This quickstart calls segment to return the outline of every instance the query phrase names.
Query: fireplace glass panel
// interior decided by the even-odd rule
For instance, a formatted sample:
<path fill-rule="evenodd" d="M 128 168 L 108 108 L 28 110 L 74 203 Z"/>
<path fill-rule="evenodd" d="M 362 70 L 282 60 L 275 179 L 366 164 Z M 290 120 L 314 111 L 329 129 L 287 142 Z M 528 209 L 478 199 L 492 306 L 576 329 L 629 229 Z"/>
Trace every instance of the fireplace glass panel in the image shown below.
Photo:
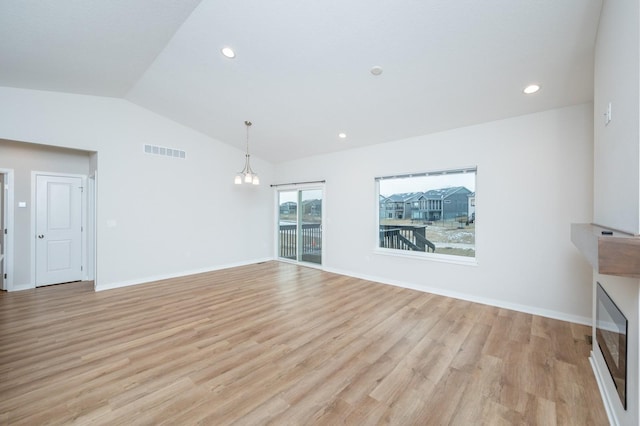
<path fill-rule="evenodd" d="M 626 361 L 627 351 L 626 347 L 627 337 L 627 319 L 603 288 L 599 282 L 597 283 L 596 312 L 596 339 L 604 358 L 624 408 L 626 409 Z"/>

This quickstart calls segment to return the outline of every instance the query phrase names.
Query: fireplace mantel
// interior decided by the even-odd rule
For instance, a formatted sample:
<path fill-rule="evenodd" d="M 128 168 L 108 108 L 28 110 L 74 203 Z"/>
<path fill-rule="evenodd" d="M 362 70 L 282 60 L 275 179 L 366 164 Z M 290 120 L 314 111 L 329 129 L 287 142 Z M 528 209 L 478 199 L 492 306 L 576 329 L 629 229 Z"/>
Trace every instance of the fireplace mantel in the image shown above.
<path fill-rule="evenodd" d="M 571 224 L 571 240 L 598 273 L 602 274 L 634 278 L 640 278 L 640 237 L 608 228 L 592 224 Z"/>

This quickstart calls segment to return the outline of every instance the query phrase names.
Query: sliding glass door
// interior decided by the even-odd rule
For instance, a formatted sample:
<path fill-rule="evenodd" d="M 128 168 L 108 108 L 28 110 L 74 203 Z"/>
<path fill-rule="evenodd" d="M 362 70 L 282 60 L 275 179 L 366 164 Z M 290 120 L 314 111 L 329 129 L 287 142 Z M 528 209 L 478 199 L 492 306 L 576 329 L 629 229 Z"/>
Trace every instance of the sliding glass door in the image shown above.
<path fill-rule="evenodd" d="M 279 218 L 278 249 L 279 250 L 278 257 L 291 260 L 298 260 L 298 231 L 298 220 L 297 216 L 298 206 L 298 195 L 297 191 L 278 191 Z"/>
<path fill-rule="evenodd" d="M 295 261 L 322 264 L 322 208 L 323 192 L 322 187 L 296 190 L 278 190 L 278 204 L 279 208 L 278 221 L 278 254 L 279 258 Z"/>

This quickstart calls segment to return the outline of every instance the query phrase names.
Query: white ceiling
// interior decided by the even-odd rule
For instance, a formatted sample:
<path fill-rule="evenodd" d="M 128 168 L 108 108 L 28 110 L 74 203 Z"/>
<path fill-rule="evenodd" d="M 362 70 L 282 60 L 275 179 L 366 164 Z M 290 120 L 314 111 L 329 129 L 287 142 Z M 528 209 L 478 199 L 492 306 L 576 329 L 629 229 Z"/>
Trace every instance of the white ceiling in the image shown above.
<path fill-rule="evenodd" d="M 590 101 L 593 97 L 593 51 L 602 0 L 334 0 L 312 1 L 288 0 L 4 0 L 0 2 L 0 86 L 6 86 L 123 98 L 242 149 L 245 142 L 244 120 L 251 120 L 251 154 L 276 162 L 393 140 Z M 537 81 L 543 88 L 532 97 L 521 94 L 525 84 Z M 219 51 L 224 45 L 235 48 L 236 59 L 225 59 Z M 383 75 L 373 76 L 369 70 L 376 65 L 383 67 Z M 338 138 L 339 131 L 348 134 L 344 140 Z"/>

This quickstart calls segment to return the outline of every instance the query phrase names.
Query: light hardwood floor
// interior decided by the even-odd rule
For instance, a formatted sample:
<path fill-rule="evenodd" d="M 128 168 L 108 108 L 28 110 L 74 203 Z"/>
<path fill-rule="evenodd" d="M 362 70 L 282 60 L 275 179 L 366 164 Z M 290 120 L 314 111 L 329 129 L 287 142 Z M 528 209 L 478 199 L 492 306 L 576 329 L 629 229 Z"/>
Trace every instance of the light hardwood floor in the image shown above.
<path fill-rule="evenodd" d="M 564 425 L 607 425 L 607 419 L 588 360 L 589 348 L 585 340 L 589 327 L 385 285 L 278 262 L 266 263 L 97 293 L 93 292 L 91 283 L 75 283 L 0 295 L 0 424 L 156 424 L 179 425 L 271 424 L 278 425 L 336 424 L 455 425 L 499 424 Z"/>

